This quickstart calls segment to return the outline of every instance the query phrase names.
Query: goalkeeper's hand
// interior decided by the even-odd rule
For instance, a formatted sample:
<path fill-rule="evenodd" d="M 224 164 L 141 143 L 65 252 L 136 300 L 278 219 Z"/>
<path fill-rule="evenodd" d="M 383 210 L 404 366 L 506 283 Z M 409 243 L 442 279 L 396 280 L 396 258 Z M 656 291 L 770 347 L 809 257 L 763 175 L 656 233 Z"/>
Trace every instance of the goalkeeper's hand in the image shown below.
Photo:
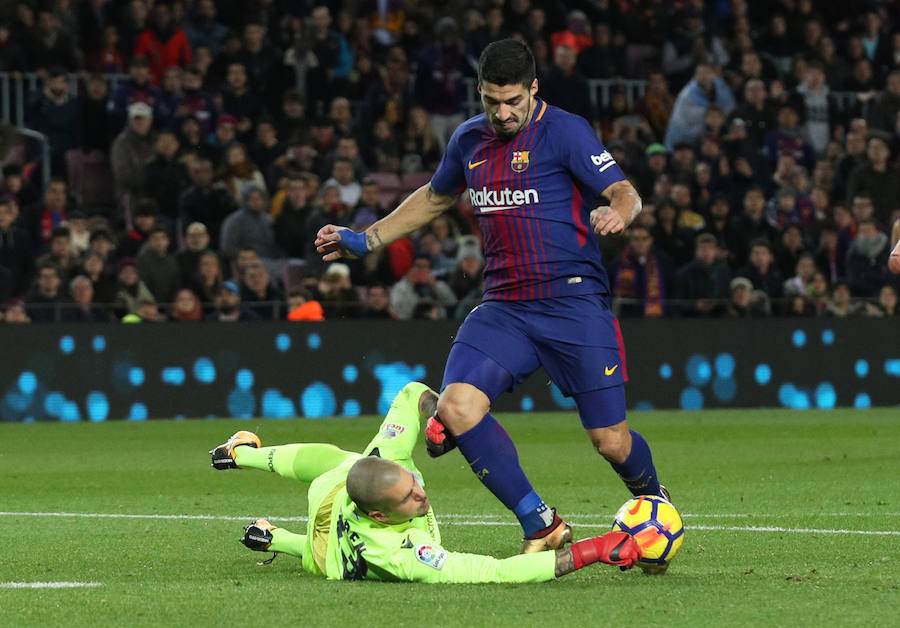
<path fill-rule="evenodd" d="M 584 566 L 596 562 L 602 562 L 607 564 L 619 566 L 624 570 L 632 568 L 641 558 L 641 549 L 630 534 L 620 531 L 611 531 L 599 536 L 579 541 L 571 545 L 575 570 L 579 569 Z"/>
<path fill-rule="evenodd" d="M 436 416 L 432 416 L 427 420 L 425 432 L 426 436 L 426 446 L 428 454 L 434 458 L 438 457 L 454 449 L 457 445 L 455 439 L 451 433 L 447 430 L 445 425 Z"/>

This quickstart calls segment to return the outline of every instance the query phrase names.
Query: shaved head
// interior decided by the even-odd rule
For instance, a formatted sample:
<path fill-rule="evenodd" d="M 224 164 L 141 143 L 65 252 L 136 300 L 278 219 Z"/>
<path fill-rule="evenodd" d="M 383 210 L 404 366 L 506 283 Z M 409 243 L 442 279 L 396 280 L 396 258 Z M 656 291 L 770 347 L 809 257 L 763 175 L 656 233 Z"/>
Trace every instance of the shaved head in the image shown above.
<path fill-rule="evenodd" d="M 394 462 L 374 456 L 369 456 L 361 459 L 354 464 L 349 471 L 347 478 L 347 493 L 357 506 L 367 514 L 373 511 L 384 511 L 390 507 L 388 495 L 389 491 L 401 480 L 405 470 Z"/>

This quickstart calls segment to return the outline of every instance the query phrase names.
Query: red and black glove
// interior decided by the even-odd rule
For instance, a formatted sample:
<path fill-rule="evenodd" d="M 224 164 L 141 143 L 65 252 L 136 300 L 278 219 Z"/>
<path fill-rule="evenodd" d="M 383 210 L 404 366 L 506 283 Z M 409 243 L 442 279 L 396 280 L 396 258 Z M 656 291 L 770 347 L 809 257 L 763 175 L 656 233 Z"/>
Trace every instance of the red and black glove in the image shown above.
<path fill-rule="evenodd" d="M 619 566 L 624 570 L 632 568 L 641 558 L 641 549 L 630 534 L 620 531 L 611 531 L 602 535 L 574 543 L 571 547 L 575 569 L 597 562 L 602 562 L 607 564 Z"/>
<path fill-rule="evenodd" d="M 435 415 L 427 420 L 425 432 L 426 436 L 426 446 L 428 454 L 434 458 L 438 457 L 456 448 L 457 444 L 452 434 L 447 430 L 445 425 Z"/>

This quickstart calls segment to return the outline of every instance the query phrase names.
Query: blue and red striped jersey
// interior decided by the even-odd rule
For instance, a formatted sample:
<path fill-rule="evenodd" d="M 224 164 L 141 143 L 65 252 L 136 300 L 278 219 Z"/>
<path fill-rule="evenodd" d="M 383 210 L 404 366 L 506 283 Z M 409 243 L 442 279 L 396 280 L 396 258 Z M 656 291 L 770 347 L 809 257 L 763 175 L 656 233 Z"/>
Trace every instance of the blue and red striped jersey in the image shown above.
<path fill-rule="evenodd" d="M 598 206 L 603 191 L 611 184 L 626 178 L 585 119 L 536 99 L 531 119 L 521 131 L 509 139 L 496 136 L 484 112 L 468 120 L 457 128 L 450 140 L 445 154 L 431 181 L 432 188 L 439 194 L 456 195 L 467 189 L 483 236 L 486 262 L 484 300 L 528 300 L 580 294 L 611 294 L 608 277 L 602 264 L 599 245 L 589 225 L 589 213 Z"/>

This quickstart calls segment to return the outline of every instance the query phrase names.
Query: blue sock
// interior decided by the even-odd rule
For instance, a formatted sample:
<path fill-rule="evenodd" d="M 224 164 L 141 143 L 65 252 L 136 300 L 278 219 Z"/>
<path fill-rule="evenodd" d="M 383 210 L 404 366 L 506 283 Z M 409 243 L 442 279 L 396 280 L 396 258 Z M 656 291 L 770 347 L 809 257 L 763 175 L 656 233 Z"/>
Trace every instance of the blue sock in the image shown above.
<path fill-rule="evenodd" d="M 552 512 L 535 492 L 520 465 L 516 448 L 508 434 L 489 412 L 476 426 L 456 437 L 459 449 L 469 463 L 476 476 L 506 507 L 514 512 L 522 526 L 524 536 L 529 536 L 547 527 L 553 520 Z"/>
<path fill-rule="evenodd" d="M 632 448 L 628 457 L 622 464 L 610 463 L 633 495 L 660 495 L 660 487 L 650 449 L 646 441 L 640 433 L 630 429 L 632 440 Z"/>

